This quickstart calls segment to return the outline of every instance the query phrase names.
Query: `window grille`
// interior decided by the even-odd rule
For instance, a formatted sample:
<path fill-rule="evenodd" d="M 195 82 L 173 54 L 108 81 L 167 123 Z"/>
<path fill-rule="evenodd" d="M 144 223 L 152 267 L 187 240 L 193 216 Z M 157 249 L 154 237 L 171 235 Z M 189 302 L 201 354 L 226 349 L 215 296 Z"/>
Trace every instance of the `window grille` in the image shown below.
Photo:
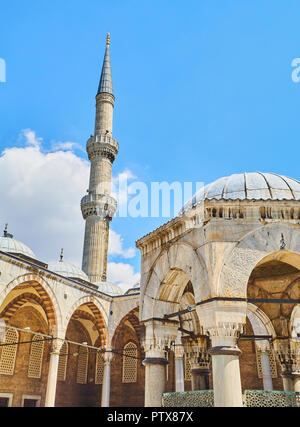
<path fill-rule="evenodd" d="M 138 357 L 137 346 L 132 342 L 130 342 L 124 347 L 123 352 L 123 369 L 122 382 L 125 383 L 133 383 L 137 382 L 137 355 Z"/>
<path fill-rule="evenodd" d="M 38 341 L 43 339 L 43 337 L 42 336 L 37 334 L 33 336 L 32 341 L 29 361 L 28 372 L 28 377 L 31 378 L 41 378 L 42 367 L 42 363 L 44 348 L 44 342 L 42 341 L 38 342 L 34 342 L 34 341 Z"/>
<path fill-rule="evenodd" d="M 190 360 L 185 353 L 184 358 L 184 370 L 185 380 L 187 381 L 191 381 L 191 367 Z"/>
<path fill-rule="evenodd" d="M 102 355 L 100 354 L 102 353 L 97 352 L 96 358 L 96 362 L 95 379 L 95 384 L 103 384 L 104 368 L 104 360 Z"/>
<path fill-rule="evenodd" d="M 77 373 L 77 383 L 80 384 L 86 384 L 87 382 L 88 362 L 88 348 L 83 348 L 85 347 L 80 346 L 78 358 Z"/>
<path fill-rule="evenodd" d="M 271 372 L 272 378 L 277 378 L 278 374 L 277 375 L 277 370 L 276 359 L 274 353 L 272 349 L 270 349 L 269 357 L 270 365 Z M 257 346 L 255 346 L 256 348 L 256 354 L 257 366 L 258 378 L 262 379 L 263 377 L 262 365 L 261 360 L 261 355 Z"/>
<path fill-rule="evenodd" d="M 2 347 L 2 350 L 0 360 L 0 374 L 7 375 L 14 375 L 15 364 L 17 349 L 18 345 L 8 345 Z M 19 335 L 17 331 L 13 329 L 7 329 L 6 331 L 4 344 L 18 343 L 19 339 Z"/>
<path fill-rule="evenodd" d="M 58 375 L 57 380 L 60 381 L 65 381 L 66 379 L 67 364 L 68 358 L 68 343 L 66 342 L 65 341 L 61 348 L 60 353 L 58 367 Z"/>

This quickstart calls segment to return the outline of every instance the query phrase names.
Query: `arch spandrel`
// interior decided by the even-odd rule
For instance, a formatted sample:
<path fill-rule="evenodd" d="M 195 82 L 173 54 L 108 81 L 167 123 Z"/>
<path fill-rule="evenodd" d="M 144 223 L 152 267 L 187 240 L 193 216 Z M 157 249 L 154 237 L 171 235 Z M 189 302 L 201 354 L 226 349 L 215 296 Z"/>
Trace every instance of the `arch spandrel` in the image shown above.
<path fill-rule="evenodd" d="M 141 285 L 141 320 L 145 320 L 156 316 L 159 312 L 170 313 L 178 304 L 178 299 L 182 293 L 186 284 L 191 281 L 194 290 L 196 303 L 208 297 L 210 294 L 207 271 L 204 262 L 191 245 L 185 242 L 180 242 L 174 244 L 161 253 L 153 265 L 149 273 L 142 276 Z M 167 291 L 168 284 L 167 280 L 173 274 L 177 275 L 180 271 L 182 274 L 178 284 L 181 289 L 177 295 L 173 295 L 176 300 L 171 300 L 173 290 Z M 171 289 L 175 282 L 170 281 Z"/>
<path fill-rule="evenodd" d="M 246 298 L 248 281 L 253 269 L 258 265 L 266 260 L 279 260 L 294 266 L 300 266 L 300 229 L 292 225 L 288 225 L 270 224 L 250 233 L 235 246 L 229 255 L 225 259 L 221 273 L 218 288 L 218 296 Z"/>
<path fill-rule="evenodd" d="M 123 320 L 130 312 L 139 310 L 139 301 L 135 298 L 131 298 L 120 300 L 114 301 L 111 307 L 112 314 L 109 319 L 108 326 L 108 343 L 111 343 L 112 339 Z"/>

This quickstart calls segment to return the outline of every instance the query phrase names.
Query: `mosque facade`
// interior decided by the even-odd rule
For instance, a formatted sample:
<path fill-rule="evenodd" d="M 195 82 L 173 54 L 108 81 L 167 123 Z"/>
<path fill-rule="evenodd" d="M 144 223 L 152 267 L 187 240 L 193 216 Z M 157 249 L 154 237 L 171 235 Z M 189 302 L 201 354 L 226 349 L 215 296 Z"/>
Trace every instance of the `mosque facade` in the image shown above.
<path fill-rule="evenodd" d="M 89 188 L 80 205 L 85 226 L 82 268 L 66 262 L 62 252 L 59 261 L 44 263 L 24 244 L 15 239 L 6 227 L 0 241 L 0 406 L 153 407 L 168 406 L 168 400 L 188 395 L 190 391 L 199 392 L 199 396 L 209 396 L 213 406 L 244 406 L 246 394 L 253 392 L 257 403 L 265 391 L 279 399 L 289 396 L 299 400 L 300 382 L 300 181 L 272 173 L 252 172 L 221 178 L 203 188 L 186 204 L 175 218 L 138 240 L 136 244 L 141 254 L 141 282 L 125 293 L 116 285 L 107 281 L 107 263 L 109 228 L 118 204 L 111 194 L 112 167 L 118 153 L 118 143 L 113 137 L 113 114 L 115 99 L 113 90 L 110 57 L 109 35 L 96 100 L 95 133 L 87 140 L 87 151 L 91 166 Z"/>

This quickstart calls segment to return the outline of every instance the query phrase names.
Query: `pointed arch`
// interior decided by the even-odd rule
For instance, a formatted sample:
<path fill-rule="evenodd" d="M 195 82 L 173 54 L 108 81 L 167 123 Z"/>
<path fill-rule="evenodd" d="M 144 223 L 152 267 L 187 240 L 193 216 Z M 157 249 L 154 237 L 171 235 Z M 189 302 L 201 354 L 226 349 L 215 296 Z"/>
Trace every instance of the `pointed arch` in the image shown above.
<path fill-rule="evenodd" d="M 58 334 L 62 329 L 62 318 L 60 306 L 57 298 L 53 290 L 49 284 L 44 279 L 37 275 L 33 274 L 27 274 L 18 277 L 9 283 L 0 294 L 0 307 L 2 306 L 6 299 L 9 295 L 11 291 L 23 287 L 25 284 L 35 289 L 38 295 L 39 301 L 47 315 L 49 326 L 50 331 L 54 334 Z M 36 296 L 32 296 L 33 300 Z M 12 305 L 10 308 L 12 309 Z"/>
<path fill-rule="evenodd" d="M 220 296 L 245 298 L 247 295 L 247 288 L 249 279 L 252 272 L 256 266 L 263 262 L 273 260 L 281 261 L 289 264 L 300 270 L 300 230 L 293 225 L 283 224 L 269 224 L 247 234 L 238 244 L 236 244 L 224 261 L 220 276 L 219 285 L 216 293 Z M 284 249 L 282 249 L 282 238 L 284 241 Z"/>
<path fill-rule="evenodd" d="M 101 303 L 95 298 L 91 296 L 86 296 L 77 300 L 72 306 L 64 320 L 64 336 L 65 336 L 69 323 L 74 314 L 79 311 L 80 307 L 86 306 L 90 309 L 93 314 L 93 318 L 87 314 L 84 317 L 94 322 L 99 332 L 100 338 L 100 343 L 103 348 L 106 344 L 107 338 L 107 314 L 104 309 Z"/>

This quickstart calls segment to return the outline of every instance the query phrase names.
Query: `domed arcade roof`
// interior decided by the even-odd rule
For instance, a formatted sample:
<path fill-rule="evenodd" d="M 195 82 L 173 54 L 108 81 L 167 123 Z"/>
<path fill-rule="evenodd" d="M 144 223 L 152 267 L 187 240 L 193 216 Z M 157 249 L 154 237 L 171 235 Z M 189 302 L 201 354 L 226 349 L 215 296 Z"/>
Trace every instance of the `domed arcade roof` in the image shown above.
<path fill-rule="evenodd" d="M 300 182 L 294 179 L 284 176 L 272 173 L 250 172 L 251 173 L 235 174 L 227 177 L 223 177 L 209 184 L 202 188 L 185 204 L 180 213 L 185 211 L 203 200 L 247 200 L 300 200 Z"/>
<path fill-rule="evenodd" d="M 98 288 L 99 291 L 111 296 L 114 296 L 123 295 L 123 292 L 121 288 L 117 285 L 113 283 L 109 282 L 98 282 L 93 284 L 99 287 Z"/>
<path fill-rule="evenodd" d="M 59 274 L 64 277 L 81 279 L 85 281 L 89 282 L 89 279 L 87 275 L 77 266 L 68 262 L 61 260 L 62 261 L 58 261 L 50 262 L 48 265 L 48 270 L 52 271 L 53 272 Z"/>
<path fill-rule="evenodd" d="M 21 242 L 17 240 L 12 237 L 11 237 L 4 236 L 0 237 L 0 250 L 4 252 L 20 254 L 27 256 L 31 258 L 36 258 L 36 257 L 32 250 L 27 246 Z"/>

